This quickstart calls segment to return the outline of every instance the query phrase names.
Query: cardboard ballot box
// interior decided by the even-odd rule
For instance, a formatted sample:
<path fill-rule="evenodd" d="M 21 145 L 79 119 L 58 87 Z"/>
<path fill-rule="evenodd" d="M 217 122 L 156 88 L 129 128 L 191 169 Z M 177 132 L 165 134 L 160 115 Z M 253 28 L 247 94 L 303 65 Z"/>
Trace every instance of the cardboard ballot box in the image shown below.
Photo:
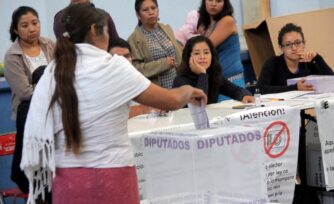
<path fill-rule="evenodd" d="M 306 83 L 308 83 L 312 84 L 314 88 L 316 93 L 325 93 L 334 92 L 334 85 L 333 87 L 334 80 L 334 76 L 322 75 L 309 75 L 311 76 L 296 78 L 286 80 L 288 85 L 296 84 L 299 80 L 304 79 L 306 79 Z"/>
<path fill-rule="evenodd" d="M 329 9 L 326 9 L 278 17 L 268 18 L 249 24 L 243 26 L 244 34 L 256 76 L 258 77 L 265 61 L 272 56 L 282 54 L 278 42 L 278 32 L 286 23 L 293 23 L 302 27 L 306 43 L 305 50 L 313 50 L 322 55 L 327 63 L 334 69 L 334 60 L 333 56 L 334 46 L 334 29 L 333 25 L 334 13 L 334 7 Z"/>

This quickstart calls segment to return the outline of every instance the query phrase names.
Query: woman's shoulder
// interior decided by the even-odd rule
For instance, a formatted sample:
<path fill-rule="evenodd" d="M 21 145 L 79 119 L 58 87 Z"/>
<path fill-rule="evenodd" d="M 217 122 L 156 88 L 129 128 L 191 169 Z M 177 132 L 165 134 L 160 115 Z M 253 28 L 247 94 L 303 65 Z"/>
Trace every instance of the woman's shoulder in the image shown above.
<path fill-rule="evenodd" d="M 270 57 L 266 60 L 265 61 L 264 65 L 274 65 L 278 66 L 276 65 L 281 65 L 284 60 L 283 56 L 281 55 L 279 56 L 272 56 Z"/>
<path fill-rule="evenodd" d="M 144 36 L 139 27 L 140 26 L 136 26 L 133 32 L 132 32 L 128 38 L 128 42 L 130 43 L 130 41 L 137 40 L 139 38 L 144 38 Z"/>
<path fill-rule="evenodd" d="M 191 85 L 192 83 L 192 81 L 187 77 L 183 75 L 177 75 L 174 80 L 173 85 L 174 89 L 175 88 L 185 85 Z"/>
<path fill-rule="evenodd" d="M 235 20 L 234 19 L 232 16 L 225 16 L 216 22 L 215 27 L 217 30 L 221 31 L 230 32 L 230 34 L 237 34 L 238 32 Z"/>
<path fill-rule="evenodd" d="M 55 44 L 51 39 L 43 37 L 39 37 L 41 38 L 39 39 L 40 45 L 45 52 L 46 50 L 49 59 L 52 59 L 53 57 L 53 53 L 55 48 Z"/>
<path fill-rule="evenodd" d="M 222 17 L 219 21 L 223 21 L 221 20 L 225 21 L 230 22 L 235 22 L 235 20 L 233 16 L 230 15 L 226 15 Z"/>
<path fill-rule="evenodd" d="M 55 14 L 54 19 L 55 20 L 59 20 L 59 22 L 63 14 L 64 10 L 65 9 L 62 9 L 60 10 Z"/>
<path fill-rule="evenodd" d="M 174 36 L 174 33 L 172 27 L 168 24 L 159 23 L 159 27 L 164 31 L 169 34 Z"/>
<path fill-rule="evenodd" d="M 22 49 L 19 44 L 18 39 L 16 39 L 11 45 L 8 49 L 5 54 L 5 59 L 7 59 L 12 55 L 22 55 L 23 53 Z"/>
<path fill-rule="evenodd" d="M 172 29 L 170 25 L 169 24 L 159 23 L 161 22 L 158 23 L 161 28 L 166 29 Z"/>
<path fill-rule="evenodd" d="M 232 16 L 228 15 L 225 16 L 221 18 L 221 19 L 217 21 L 217 25 L 222 24 L 226 25 L 224 26 L 229 25 L 233 25 L 233 27 L 236 23 L 235 20 Z"/>
<path fill-rule="evenodd" d="M 44 37 L 41 36 L 40 39 L 39 39 L 42 44 L 55 44 L 51 39 Z"/>

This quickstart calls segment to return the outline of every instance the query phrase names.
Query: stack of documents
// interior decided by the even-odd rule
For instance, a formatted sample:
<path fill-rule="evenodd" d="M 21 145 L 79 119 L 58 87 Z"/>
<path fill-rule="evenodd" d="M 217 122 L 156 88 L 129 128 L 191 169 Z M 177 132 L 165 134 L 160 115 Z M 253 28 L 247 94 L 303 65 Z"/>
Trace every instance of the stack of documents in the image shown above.
<path fill-rule="evenodd" d="M 334 82 L 334 76 L 322 75 L 309 75 L 311 76 L 296 78 L 286 80 L 288 85 L 296 84 L 299 80 L 303 79 L 307 80 L 305 82 L 313 85 L 314 89 L 316 93 L 323 93 L 334 92 L 334 86 L 332 85 Z"/>

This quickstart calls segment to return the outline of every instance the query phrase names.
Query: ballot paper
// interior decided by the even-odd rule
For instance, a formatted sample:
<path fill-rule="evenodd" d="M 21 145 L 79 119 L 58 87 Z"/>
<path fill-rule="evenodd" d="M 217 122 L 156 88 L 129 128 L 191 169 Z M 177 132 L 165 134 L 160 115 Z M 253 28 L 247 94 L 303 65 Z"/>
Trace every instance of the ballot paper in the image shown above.
<path fill-rule="evenodd" d="M 312 84 L 315 91 L 315 93 L 325 93 L 334 92 L 334 88 L 332 85 L 334 81 L 334 76 L 322 75 L 308 75 L 310 76 L 296 78 L 290 79 L 287 80 L 287 85 L 291 85 L 296 84 L 299 80 L 304 79 L 305 79 L 305 83 L 307 83 Z"/>
<path fill-rule="evenodd" d="M 188 103 L 188 107 L 191 113 L 192 118 L 196 129 L 205 129 L 210 128 L 208 116 L 206 110 L 206 106 L 204 102 L 204 100 L 202 100 L 200 106 L 192 104 L 193 103 Z"/>

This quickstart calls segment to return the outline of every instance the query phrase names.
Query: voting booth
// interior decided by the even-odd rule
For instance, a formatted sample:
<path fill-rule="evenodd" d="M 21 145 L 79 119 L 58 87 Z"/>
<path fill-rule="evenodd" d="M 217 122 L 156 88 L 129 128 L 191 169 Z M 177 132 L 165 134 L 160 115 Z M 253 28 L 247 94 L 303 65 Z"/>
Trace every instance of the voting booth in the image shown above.
<path fill-rule="evenodd" d="M 270 57 L 276 55 L 280 55 L 281 51 L 277 41 L 279 31 L 286 23 L 293 23 L 302 27 L 305 36 L 306 44 L 306 49 L 310 49 L 315 50 L 321 54 L 330 67 L 334 68 L 334 58 L 331 56 L 334 48 L 334 42 L 332 38 L 334 32 L 332 19 L 334 19 L 334 8 L 328 8 L 330 9 L 325 9 L 294 14 L 276 17 L 271 17 L 258 21 L 243 26 L 244 34 L 251 59 L 256 76 L 258 77 L 265 61 Z M 320 32 L 314 32 L 316 31 L 322 31 Z"/>

